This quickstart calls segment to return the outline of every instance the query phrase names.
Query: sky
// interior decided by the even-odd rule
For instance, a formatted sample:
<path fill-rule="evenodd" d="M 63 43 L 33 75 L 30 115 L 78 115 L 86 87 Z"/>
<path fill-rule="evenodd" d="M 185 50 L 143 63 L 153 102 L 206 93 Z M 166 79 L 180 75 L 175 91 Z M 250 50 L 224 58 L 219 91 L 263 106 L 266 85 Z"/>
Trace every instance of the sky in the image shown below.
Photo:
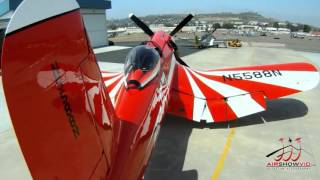
<path fill-rule="evenodd" d="M 267 17 L 273 17 L 283 21 L 288 20 L 292 22 L 296 22 L 308 24 L 320 27 L 320 0 L 163 0 L 159 1 L 143 0 L 112 0 L 112 9 L 106 11 L 108 18 L 127 18 L 129 13 L 133 13 L 138 16 L 142 16 L 151 14 L 186 13 L 207 13 L 230 12 L 236 12 L 234 13 L 249 11 L 257 12 Z"/>

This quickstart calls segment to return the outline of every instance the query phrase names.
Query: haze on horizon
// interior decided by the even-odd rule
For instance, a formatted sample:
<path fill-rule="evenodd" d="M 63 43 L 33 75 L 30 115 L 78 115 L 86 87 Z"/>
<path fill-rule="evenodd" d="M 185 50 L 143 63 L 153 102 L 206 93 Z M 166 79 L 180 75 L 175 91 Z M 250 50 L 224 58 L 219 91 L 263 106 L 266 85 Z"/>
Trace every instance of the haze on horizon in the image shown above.
<path fill-rule="evenodd" d="M 112 0 L 112 9 L 107 10 L 107 18 L 110 19 L 127 18 L 129 13 L 134 13 L 138 16 L 143 16 L 153 14 L 167 14 L 188 13 L 192 12 L 196 13 L 210 13 L 231 12 L 235 13 L 252 11 L 250 12 L 256 12 L 266 17 L 270 17 L 278 19 L 285 22 L 286 20 L 297 23 L 309 24 L 315 26 L 320 27 L 320 0 L 308 0 L 304 1 L 298 0 L 242 0 L 204 0 L 200 1 L 188 0 L 183 1 L 179 0 L 174 1 L 172 0 L 152 1 L 148 0 L 135 0 L 131 1 L 119 0 Z"/>

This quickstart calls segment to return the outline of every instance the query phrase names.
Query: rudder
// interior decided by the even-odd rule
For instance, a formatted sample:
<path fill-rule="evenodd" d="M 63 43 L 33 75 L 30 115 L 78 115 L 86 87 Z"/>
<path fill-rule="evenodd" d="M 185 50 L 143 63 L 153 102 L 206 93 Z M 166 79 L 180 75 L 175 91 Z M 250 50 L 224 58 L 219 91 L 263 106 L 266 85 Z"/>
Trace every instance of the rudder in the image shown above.
<path fill-rule="evenodd" d="M 9 23 L 4 41 L 2 56 L 2 63 L 3 85 L 10 115 L 21 148 L 31 174 L 34 179 L 81 179 L 102 178 L 106 177 L 111 161 L 111 156 L 113 144 L 115 117 L 113 107 L 104 86 L 98 66 L 88 40 L 81 16 L 78 4 L 74 0 L 66 1 L 61 0 L 49 1 L 24 0 L 17 10 Z"/>

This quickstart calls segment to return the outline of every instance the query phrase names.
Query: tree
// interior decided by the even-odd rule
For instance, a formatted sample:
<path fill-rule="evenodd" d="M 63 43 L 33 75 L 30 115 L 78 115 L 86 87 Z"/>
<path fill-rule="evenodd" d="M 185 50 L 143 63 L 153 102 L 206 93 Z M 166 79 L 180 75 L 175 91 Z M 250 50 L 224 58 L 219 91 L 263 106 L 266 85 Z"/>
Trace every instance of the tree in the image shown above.
<path fill-rule="evenodd" d="M 310 26 L 305 24 L 303 27 L 303 32 L 305 32 L 309 33 L 311 31 L 311 27 Z"/>
<path fill-rule="evenodd" d="M 231 29 L 234 28 L 233 24 L 229 23 L 224 23 L 222 27 L 223 28 L 227 29 Z"/>
<path fill-rule="evenodd" d="M 274 28 L 279 28 L 279 23 L 278 22 L 274 22 L 273 25 Z"/>
<path fill-rule="evenodd" d="M 221 25 L 219 23 L 215 23 L 213 26 L 213 28 L 217 29 L 221 28 Z"/>

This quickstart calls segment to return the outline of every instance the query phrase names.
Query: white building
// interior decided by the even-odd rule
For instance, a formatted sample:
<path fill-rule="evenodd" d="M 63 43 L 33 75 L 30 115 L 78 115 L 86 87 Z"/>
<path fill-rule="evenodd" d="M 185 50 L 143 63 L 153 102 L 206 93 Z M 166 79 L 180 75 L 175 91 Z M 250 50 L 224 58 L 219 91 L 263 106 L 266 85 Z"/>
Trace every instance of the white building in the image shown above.
<path fill-rule="evenodd" d="M 291 30 L 287 28 L 278 28 L 278 32 L 282 34 L 290 34 L 291 32 Z"/>
<path fill-rule="evenodd" d="M 266 26 L 270 23 L 266 22 L 259 22 L 259 25 L 262 26 Z"/>
<path fill-rule="evenodd" d="M 244 25 L 244 22 L 240 21 L 236 21 L 238 22 L 234 22 L 232 23 L 236 26 Z"/>
<path fill-rule="evenodd" d="M 273 27 L 267 27 L 264 29 L 268 32 L 277 32 L 278 29 Z"/>
<path fill-rule="evenodd" d="M 281 27 L 286 27 L 287 25 L 288 24 L 284 22 L 280 22 L 277 24 Z"/>
<path fill-rule="evenodd" d="M 242 26 L 238 26 L 239 31 L 240 30 L 251 31 L 257 31 L 261 30 L 261 27 L 256 25 L 240 25 Z"/>
<path fill-rule="evenodd" d="M 259 24 L 258 21 L 249 21 L 248 25 L 257 26 Z"/>

